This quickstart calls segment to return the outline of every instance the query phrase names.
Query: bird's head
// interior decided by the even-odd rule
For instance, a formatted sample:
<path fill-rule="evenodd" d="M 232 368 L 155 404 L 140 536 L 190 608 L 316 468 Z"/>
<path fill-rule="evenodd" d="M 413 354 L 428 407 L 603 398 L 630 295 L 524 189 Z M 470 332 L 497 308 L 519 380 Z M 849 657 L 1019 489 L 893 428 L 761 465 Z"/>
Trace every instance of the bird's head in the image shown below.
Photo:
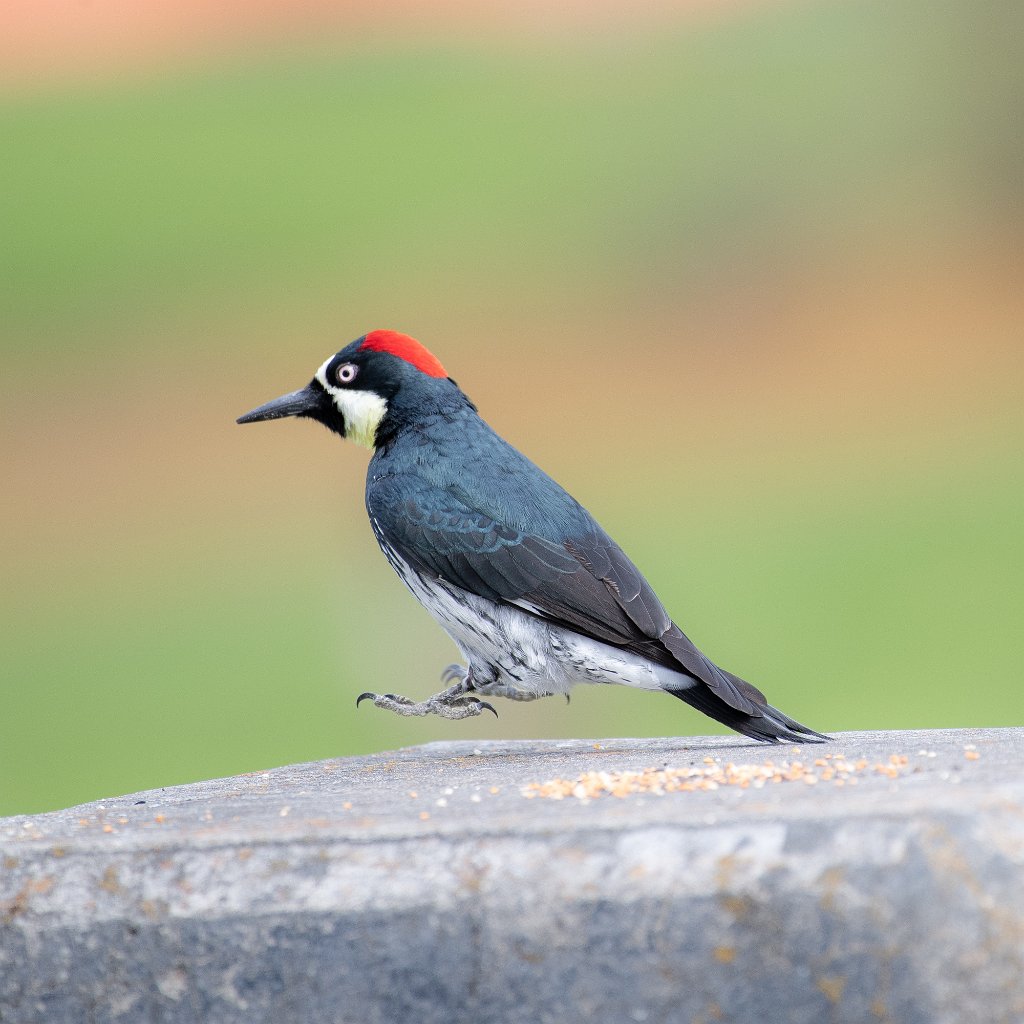
<path fill-rule="evenodd" d="M 340 435 L 370 448 L 378 443 L 382 426 L 448 399 L 455 393 L 461 395 L 438 359 L 414 338 L 389 330 L 375 330 L 357 339 L 324 362 L 306 387 L 266 403 L 238 418 L 240 424 L 293 416 L 315 419 Z"/>

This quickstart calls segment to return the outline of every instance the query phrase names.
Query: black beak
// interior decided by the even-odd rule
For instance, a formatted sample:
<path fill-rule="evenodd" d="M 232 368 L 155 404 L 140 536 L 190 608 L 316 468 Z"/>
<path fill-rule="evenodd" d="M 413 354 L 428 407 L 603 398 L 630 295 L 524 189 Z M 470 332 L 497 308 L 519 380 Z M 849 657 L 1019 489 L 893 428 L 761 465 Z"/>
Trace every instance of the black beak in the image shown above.
<path fill-rule="evenodd" d="M 282 396 L 256 408 L 238 418 L 236 422 L 241 424 L 294 416 L 317 418 L 322 409 L 322 404 L 327 395 L 321 388 L 312 383 L 306 387 Z"/>

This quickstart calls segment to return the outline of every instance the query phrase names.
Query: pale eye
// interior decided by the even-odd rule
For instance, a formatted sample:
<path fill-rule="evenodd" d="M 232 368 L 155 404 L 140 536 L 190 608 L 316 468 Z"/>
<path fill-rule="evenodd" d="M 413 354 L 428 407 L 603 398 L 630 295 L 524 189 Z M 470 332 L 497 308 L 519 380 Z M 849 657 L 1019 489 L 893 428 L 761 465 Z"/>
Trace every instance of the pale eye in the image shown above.
<path fill-rule="evenodd" d="M 349 363 L 344 363 L 337 368 L 335 375 L 338 383 L 342 385 L 348 385 L 354 381 L 358 373 L 358 368 L 355 364 Z"/>

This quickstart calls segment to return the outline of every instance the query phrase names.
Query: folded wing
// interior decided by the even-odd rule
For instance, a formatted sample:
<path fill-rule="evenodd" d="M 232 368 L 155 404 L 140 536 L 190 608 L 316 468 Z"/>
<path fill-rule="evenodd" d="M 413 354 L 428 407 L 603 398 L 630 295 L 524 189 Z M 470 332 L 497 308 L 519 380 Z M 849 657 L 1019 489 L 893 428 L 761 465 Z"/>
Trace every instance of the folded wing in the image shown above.
<path fill-rule="evenodd" d="M 412 475 L 393 475 L 374 480 L 367 492 L 367 506 L 377 538 L 422 574 L 497 602 L 503 602 L 607 644 L 620 647 L 687 674 L 707 685 L 719 700 L 745 715 L 758 716 L 767 701 L 757 689 L 708 660 L 673 622 L 647 581 L 623 552 L 592 519 L 588 530 L 561 542 L 525 533 L 472 506 L 463 498 Z"/>

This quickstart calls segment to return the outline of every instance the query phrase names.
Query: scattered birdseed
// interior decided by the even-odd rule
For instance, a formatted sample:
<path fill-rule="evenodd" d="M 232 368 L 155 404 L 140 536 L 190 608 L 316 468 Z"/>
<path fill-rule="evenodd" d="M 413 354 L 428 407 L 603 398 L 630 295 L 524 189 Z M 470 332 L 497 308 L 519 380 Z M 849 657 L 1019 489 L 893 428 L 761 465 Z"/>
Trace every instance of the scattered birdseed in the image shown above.
<path fill-rule="evenodd" d="M 875 775 L 895 779 L 904 774 L 910 759 L 905 755 L 892 754 L 886 762 L 869 763 L 865 758 L 851 761 L 837 754 L 817 758 L 812 764 L 797 760 L 777 762 L 767 760 L 761 764 L 719 763 L 717 759 L 706 757 L 703 765 L 683 768 L 651 768 L 638 771 L 593 771 L 584 773 L 573 779 L 556 779 L 528 784 L 520 789 L 523 796 L 530 799 L 538 797 L 557 800 L 572 797 L 584 801 L 607 795 L 618 797 L 644 793 L 659 796 L 672 792 L 715 791 L 723 786 L 760 789 L 769 783 L 801 782 L 811 787 L 821 782 L 831 782 L 838 787 L 857 784 L 857 775 Z"/>

